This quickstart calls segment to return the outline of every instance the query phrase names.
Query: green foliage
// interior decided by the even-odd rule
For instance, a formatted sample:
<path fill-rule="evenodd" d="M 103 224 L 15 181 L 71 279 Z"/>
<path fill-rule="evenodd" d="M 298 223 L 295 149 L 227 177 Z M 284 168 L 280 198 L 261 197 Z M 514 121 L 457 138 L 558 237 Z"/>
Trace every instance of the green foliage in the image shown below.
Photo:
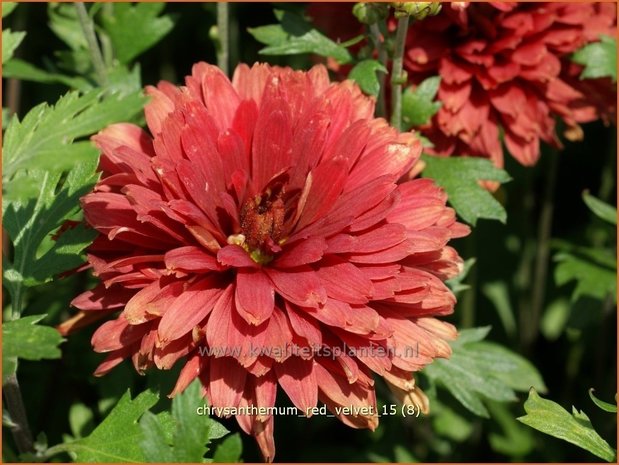
<path fill-rule="evenodd" d="M 107 417 L 97 426 L 91 434 L 86 437 L 52 447 L 49 451 L 50 455 L 61 452 L 68 452 L 76 462 L 144 462 L 146 458 L 140 444 L 144 437 L 142 429 L 138 423 L 139 418 L 158 401 L 158 395 L 149 391 L 145 391 L 132 400 L 128 390 Z"/>
<path fill-rule="evenodd" d="M 24 38 L 26 34 L 25 32 L 13 32 L 9 29 L 7 29 L 2 31 L 2 62 L 3 66 L 8 60 L 10 60 L 15 50 L 20 44 Z"/>
<path fill-rule="evenodd" d="M 609 252 L 604 258 L 604 251 L 590 248 L 580 248 L 581 255 L 565 252 L 556 253 L 554 260 L 558 263 L 555 269 L 555 282 L 560 286 L 576 280 L 576 287 L 572 294 L 572 300 L 574 301 L 583 296 L 589 296 L 601 300 L 605 299 L 608 295 L 612 295 L 615 302 L 617 297 L 616 262 L 613 267 L 608 265 L 608 261 L 613 259 Z"/>
<path fill-rule="evenodd" d="M 79 265 L 82 261 L 80 254 L 84 248 L 88 246 L 94 237 L 94 231 L 79 227 L 65 232 L 54 242 L 48 236 L 59 228 L 65 220 L 71 218 L 79 209 L 78 199 L 92 188 L 97 178 L 95 173 L 96 161 L 79 164 L 71 170 L 63 182 L 61 173 L 33 169 L 28 172 L 29 178 L 35 181 L 39 189 L 38 198 L 30 200 L 17 200 L 3 205 L 3 223 L 14 246 L 13 262 L 5 258 L 3 265 L 3 282 L 11 294 L 14 312 L 18 313 L 21 306 L 21 292 L 23 286 L 33 286 L 50 280 L 53 275 Z"/>
<path fill-rule="evenodd" d="M 591 79 L 605 77 L 611 77 L 614 83 L 617 81 L 617 46 L 616 39 L 608 36 L 601 36 L 599 42 L 586 45 L 572 55 L 572 60 L 577 63 L 584 66 L 580 79 Z"/>
<path fill-rule="evenodd" d="M 133 4 L 127 3 L 112 3 L 110 10 L 104 10 L 102 17 L 102 23 L 111 41 L 116 57 L 121 64 L 126 64 L 158 42 L 170 32 L 174 26 L 174 21 L 170 15 L 159 15 L 165 9 L 165 3 L 148 3 Z"/>
<path fill-rule="evenodd" d="M 529 397 L 524 405 L 526 415 L 517 419 L 523 423 L 544 433 L 571 443 L 588 451 L 600 458 L 609 462 L 616 462 L 616 453 L 605 440 L 601 438 L 593 428 L 587 414 L 572 407 L 572 415 L 556 403 L 542 398 L 537 394 L 536 390 L 532 388 L 529 393 Z"/>
<path fill-rule="evenodd" d="M 183 393 L 175 397 L 172 403 L 172 411 L 171 422 L 167 421 L 160 416 L 147 412 L 139 423 L 144 435 L 144 439 L 141 443 L 147 461 L 180 462 L 204 462 L 204 456 L 209 449 L 208 446 L 211 441 L 221 438 L 229 433 L 221 424 L 207 417 L 196 414 L 196 408 L 204 403 L 201 394 L 201 384 L 195 380 Z M 220 457 L 238 460 L 241 449 L 235 448 L 235 441 L 231 440 L 220 453 Z"/>
<path fill-rule="evenodd" d="M 507 216 L 504 208 L 488 191 L 479 185 L 479 181 L 494 181 L 502 183 L 508 182 L 511 178 L 505 171 L 494 166 L 492 162 L 486 159 L 470 157 L 440 157 L 425 155 L 421 158 L 427 163 L 422 175 L 435 180 L 448 194 L 450 203 L 463 220 L 473 225 L 481 218 L 498 220 L 504 224 Z"/>
<path fill-rule="evenodd" d="M 113 122 L 129 120 L 141 111 L 145 99 L 138 93 L 120 98 L 117 94 L 103 97 L 101 91 L 94 90 L 80 96 L 77 92 L 70 92 L 64 96 L 53 106 L 43 103 L 31 109 L 21 122 L 16 118 L 12 119 L 5 133 L 3 148 L 3 182 L 5 191 L 10 191 L 10 181 L 20 169 L 46 169 L 58 172 L 69 168 L 78 163 L 95 158 L 97 151 L 88 141 L 74 143 L 75 140 L 95 133 Z"/>
<path fill-rule="evenodd" d="M 60 73 L 46 71 L 20 59 L 14 58 L 3 65 L 3 76 L 7 78 L 13 78 L 49 84 L 54 84 L 58 83 L 77 90 L 84 91 L 90 90 L 93 86 L 85 79 L 78 76 L 70 76 Z"/>
<path fill-rule="evenodd" d="M 355 65 L 348 76 L 349 79 L 356 81 L 359 86 L 365 94 L 376 96 L 380 90 L 380 83 L 377 77 L 377 72 L 387 73 L 387 70 L 379 61 L 368 59 L 360 62 Z"/>
<path fill-rule="evenodd" d="M 543 392 L 547 389 L 539 373 L 529 361 L 500 345 L 483 340 L 490 331 L 490 327 L 462 330 L 457 340 L 452 343 L 453 354 L 450 359 L 438 359 L 425 368 L 425 374 L 434 382 L 444 387 L 465 407 L 473 413 L 482 417 L 489 417 L 488 411 L 484 404 L 485 399 L 507 402 L 516 400 L 515 391 L 527 391 L 532 385 Z"/>
<path fill-rule="evenodd" d="M 2 18 L 4 18 L 11 14 L 17 6 L 19 4 L 16 2 L 2 2 L 1 6 L 2 10 Z"/>
<path fill-rule="evenodd" d="M 241 460 L 242 448 L 242 442 L 239 432 L 226 437 L 217 448 L 213 456 L 213 462 L 220 463 L 237 463 Z"/>
<path fill-rule="evenodd" d="M 615 225 L 617 224 L 617 209 L 611 205 L 604 202 L 592 195 L 587 191 L 583 191 L 582 197 L 585 203 L 593 213 L 601 219 L 608 223 Z"/>
<path fill-rule="evenodd" d="M 503 281 L 494 281 L 486 283 L 482 286 L 482 292 L 493 304 L 505 331 L 509 336 L 513 336 L 516 334 L 517 328 L 513 309 L 511 303 L 507 284 Z"/>
<path fill-rule="evenodd" d="M 593 394 L 594 390 L 595 389 L 591 388 L 589 390 L 589 395 L 592 401 L 601 409 L 609 413 L 617 413 L 617 404 L 615 403 L 614 405 L 607 402 L 602 401 L 599 399 Z"/>
<path fill-rule="evenodd" d="M 47 315 L 34 315 L 10 321 L 5 321 L 2 326 L 2 360 L 3 368 L 2 372 L 3 380 L 3 384 L 9 376 L 14 375 L 17 367 L 17 358 L 29 360 L 54 359 L 60 358 L 61 353 L 58 347 L 64 340 L 60 335 L 57 330 L 48 326 L 35 324 L 43 319 Z"/>
<path fill-rule="evenodd" d="M 292 55 L 310 53 L 333 58 L 342 64 L 352 62 L 352 57 L 346 48 L 336 43 L 318 31 L 302 16 L 291 12 L 280 10 L 274 10 L 275 15 L 280 23 L 247 29 L 258 42 L 268 45 L 258 53 L 265 55 Z"/>
<path fill-rule="evenodd" d="M 405 90 L 402 96 L 402 116 L 404 129 L 409 129 L 415 126 L 419 126 L 427 123 L 440 108 L 443 103 L 434 100 L 439 88 L 441 76 L 434 76 L 424 80 L 415 88 L 410 87 Z"/>

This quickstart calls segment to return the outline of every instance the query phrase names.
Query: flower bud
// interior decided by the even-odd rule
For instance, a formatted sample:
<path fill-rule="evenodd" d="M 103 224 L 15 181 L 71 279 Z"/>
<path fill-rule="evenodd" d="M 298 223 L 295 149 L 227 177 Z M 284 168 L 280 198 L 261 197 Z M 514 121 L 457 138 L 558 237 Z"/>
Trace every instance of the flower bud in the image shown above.
<path fill-rule="evenodd" d="M 391 4 L 395 11 L 394 15 L 397 18 L 408 16 L 413 19 L 420 20 L 424 19 L 428 16 L 433 16 L 438 14 L 441 9 L 441 5 L 440 2 L 392 2 Z"/>
<path fill-rule="evenodd" d="M 384 19 L 388 16 L 388 4 L 384 3 L 371 3 L 361 2 L 356 4 L 355 4 L 352 11 L 355 16 L 361 23 L 370 25 Z"/>

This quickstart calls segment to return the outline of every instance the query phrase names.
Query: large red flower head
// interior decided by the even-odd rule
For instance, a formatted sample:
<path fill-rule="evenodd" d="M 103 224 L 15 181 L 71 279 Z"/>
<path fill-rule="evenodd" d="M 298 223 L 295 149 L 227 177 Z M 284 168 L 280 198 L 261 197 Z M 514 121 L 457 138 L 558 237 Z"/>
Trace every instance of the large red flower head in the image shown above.
<path fill-rule="evenodd" d="M 607 78 L 592 82 L 579 81 L 580 67 L 570 62 L 570 54 L 587 43 L 599 40 L 601 34 L 616 36 L 616 5 L 612 3 L 473 3 L 446 6 L 441 14 L 411 25 L 404 65 L 415 82 L 428 75 L 441 75 L 441 82 L 438 97 L 444 105 L 424 131 L 434 144 L 435 153 L 489 157 L 500 167 L 503 163 L 503 153 L 499 136 L 500 127 L 504 132 L 504 142 L 509 152 L 524 165 L 534 165 L 540 154 L 540 139 L 558 147 L 559 142 L 555 132 L 555 117 L 561 118 L 570 130 L 567 135 L 573 139 L 581 132 L 577 123 L 592 121 L 600 117 L 614 120 L 616 109 L 616 86 Z"/>
<path fill-rule="evenodd" d="M 350 81 L 331 85 L 322 65 L 304 73 L 261 65 L 237 67 L 232 83 L 215 67 L 199 62 L 180 89 L 165 81 L 147 91 L 152 98 L 145 111 L 150 134 L 131 124 L 115 124 L 93 137 L 102 154 L 100 165 L 103 175 L 92 193 L 81 199 L 86 220 L 100 234 L 88 252 L 88 260 L 101 284 L 72 301 L 86 320 L 108 315 L 113 318 L 100 326 L 91 339 L 96 351 L 110 354 L 95 372 L 101 376 L 128 357 L 139 372 L 153 366 L 167 370 L 180 359 L 184 365 L 172 396 L 198 377 L 212 408 L 273 407 L 278 384 L 303 414 L 320 400 L 348 426 L 373 429 L 377 424 L 373 374 L 384 377 L 402 397 L 414 395 L 412 372 L 451 352 L 446 340 L 456 336 L 454 327 L 435 318 L 452 312 L 455 298 L 442 281 L 457 274 L 462 261 L 448 244 L 449 239 L 465 235 L 469 229 L 456 222 L 453 210 L 445 206 L 446 195 L 427 178 L 398 183 L 420 156 L 420 144 L 412 133 L 400 134 L 381 119 L 373 119 L 374 104 Z M 241 428 L 255 436 L 267 460 L 273 458 L 273 416 L 255 409 L 250 415 L 236 415 Z M 344 415 L 340 407 L 369 407 L 357 414 Z"/>

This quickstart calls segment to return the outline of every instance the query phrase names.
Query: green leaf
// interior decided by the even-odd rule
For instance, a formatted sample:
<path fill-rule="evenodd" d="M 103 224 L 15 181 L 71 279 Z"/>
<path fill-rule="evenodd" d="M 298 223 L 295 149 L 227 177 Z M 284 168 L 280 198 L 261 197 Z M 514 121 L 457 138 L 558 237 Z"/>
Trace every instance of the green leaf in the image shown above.
<path fill-rule="evenodd" d="M 517 328 L 513 310 L 510 299 L 508 285 L 502 281 L 495 281 L 483 284 L 482 289 L 483 294 L 491 301 L 495 308 L 507 335 L 512 336 L 516 335 Z"/>
<path fill-rule="evenodd" d="M 508 405 L 496 402 L 488 402 L 487 406 L 490 411 L 492 419 L 501 429 L 501 434 L 494 432 L 488 433 L 488 441 L 493 450 L 503 455 L 510 456 L 511 460 L 516 460 L 525 456 L 533 449 L 535 444 L 532 431 L 522 424 L 517 421 Z"/>
<path fill-rule="evenodd" d="M 453 293 L 456 295 L 465 290 L 470 289 L 470 285 L 462 283 L 466 280 L 468 275 L 476 261 L 476 258 L 470 258 L 466 260 L 465 259 L 463 268 L 459 275 L 446 281 L 445 282 Z"/>
<path fill-rule="evenodd" d="M 165 7 L 165 3 L 156 3 L 144 2 L 133 5 L 129 3 L 113 3 L 113 11 L 112 15 L 102 14 L 102 20 L 103 26 L 110 38 L 116 57 L 120 63 L 126 64 L 158 42 L 170 32 L 174 26 L 174 21 L 170 15 L 159 16 Z"/>
<path fill-rule="evenodd" d="M 308 53 L 313 53 L 321 56 L 332 57 L 342 64 L 352 62 L 352 57 L 346 48 L 336 43 L 315 29 L 304 17 L 291 12 L 280 10 L 273 10 L 280 24 L 262 26 L 248 29 L 249 33 L 253 35 L 256 40 L 266 45 L 259 53 L 265 55 L 292 55 Z"/>
<path fill-rule="evenodd" d="M 405 129 L 409 129 L 414 126 L 419 126 L 427 123 L 440 108 L 442 104 L 438 101 L 434 101 L 440 85 L 440 76 L 435 76 L 426 79 L 415 88 L 410 87 L 405 90 L 402 97 L 402 117 Z"/>
<path fill-rule="evenodd" d="M 20 358 L 28 360 L 55 359 L 60 358 L 61 354 L 58 345 L 64 341 L 64 340 L 55 328 L 47 326 L 35 324 L 41 320 L 47 315 L 34 315 L 15 320 L 2 322 L 2 351 L 3 373 L 3 384 L 7 377 L 15 373 L 16 367 L 15 359 Z"/>
<path fill-rule="evenodd" d="M 473 157 L 440 157 L 423 155 L 426 166 L 422 173 L 424 177 L 431 178 L 447 192 L 450 203 L 463 220 L 474 226 L 480 218 L 500 220 L 504 224 L 508 216 L 502 205 L 494 198 L 490 192 L 479 185 L 479 181 L 496 181 L 502 183 L 512 180 L 505 171 L 494 166 L 492 162 L 485 159 Z"/>
<path fill-rule="evenodd" d="M 65 232 L 55 241 L 48 237 L 79 210 L 79 198 L 89 191 L 96 181 L 96 158 L 78 165 L 69 172 L 65 180 L 61 183 L 62 173 L 50 173 L 49 171 L 33 170 L 28 173 L 29 178 L 35 180 L 39 187 L 38 198 L 30 200 L 9 202 L 3 198 L 3 224 L 14 247 L 13 262 L 4 259 L 3 268 L 3 281 L 10 293 L 16 308 L 20 307 L 21 290 L 23 286 L 33 286 L 50 280 L 53 275 L 80 265 L 84 261 L 80 256 L 83 249 L 90 244 L 95 235 L 95 231 L 76 228 Z"/>
<path fill-rule="evenodd" d="M 103 98 L 100 91 L 94 90 L 80 96 L 77 92 L 70 92 L 59 99 L 54 107 L 43 103 L 31 109 L 21 122 L 15 116 L 11 121 L 4 136 L 3 154 L 3 180 L 5 190 L 9 190 L 7 184 L 19 169 L 53 169 L 59 172 L 74 166 L 77 162 L 96 157 L 96 150 L 88 141 L 81 144 L 71 144 L 76 139 L 89 136 L 114 122 L 128 120 L 141 111 L 145 99 L 138 93 L 128 96 L 111 95 Z"/>
<path fill-rule="evenodd" d="M 149 391 L 145 391 L 132 400 L 128 390 L 107 417 L 103 420 L 91 434 L 86 437 L 70 442 L 61 444 L 50 449 L 53 453 L 68 452 L 76 462 L 144 462 L 146 458 L 140 446 L 144 438 L 144 433 L 138 422 L 141 416 L 158 401 L 158 395 Z"/>
<path fill-rule="evenodd" d="M 591 388 L 589 390 L 589 395 L 592 401 L 601 409 L 607 412 L 612 413 L 617 413 L 617 406 L 615 403 L 614 405 L 600 400 L 593 394 L 594 390 L 595 389 Z"/>
<path fill-rule="evenodd" d="M 526 415 L 517 419 L 523 423 L 544 433 L 571 443 L 588 451 L 600 458 L 609 462 L 616 462 L 616 453 L 605 440 L 601 438 L 593 428 L 587 415 L 573 408 L 571 414 L 556 403 L 540 397 L 535 390 L 531 389 L 527 400 L 524 404 Z"/>
<path fill-rule="evenodd" d="M 377 77 L 377 72 L 387 73 L 387 70 L 380 61 L 368 59 L 369 60 L 364 60 L 355 65 L 348 76 L 348 78 L 357 82 L 362 91 L 369 95 L 377 96 L 380 90 L 380 83 Z"/>
<path fill-rule="evenodd" d="M 2 64 L 6 63 L 12 57 L 15 50 L 20 44 L 24 38 L 26 34 L 25 32 L 13 32 L 9 29 L 7 29 L 2 31 Z"/>
<path fill-rule="evenodd" d="M 452 343 L 453 354 L 449 359 L 438 359 L 425 368 L 425 374 L 432 380 L 447 389 L 462 405 L 475 414 L 482 417 L 489 416 L 484 400 L 488 399 L 504 402 L 516 400 L 515 391 L 527 391 L 532 385 L 543 391 L 547 389 L 538 371 L 526 359 L 495 343 L 482 341 L 489 331 L 489 327 L 462 330 L 459 338 Z"/>
<path fill-rule="evenodd" d="M 604 202 L 595 197 L 585 190 L 582 195 L 584 201 L 591 211 L 597 216 L 601 219 L 613 225 L 617 225 L 617 209 L 611 205 Z"/>
<path fill-rule="evenodd" d="M 560 286 L 572 281 L 576 281 L 577 285 L 572 294 L 573 302 L 582 296 L 589 296 L 603 301 L 608 295 L 612 295 L 616 303 L 617 295 L 616 261 L 614 268 L 608 267 L 606 263 L 601 263 L 588 257 L 584 257 L 565 252 L 560 252 L 554 256 L 554 260 L 558 263 L 555 269 L 555 282 Z M 611 252 L 608 250 L 609 258 L 611 258 Z"/>
<path fill-rule="evenodd" d="M 577 63 L 584 66 L 580 79 L 588 79 L 606 77 L 611 77 L 614 83 L 617 81 L 617 49 L 616 38 L 602 35 L 599 42 L 589 44 L 583 47 L 572 55 L 572 60 Z"/>
<path fill-rule="evenodd" d="M 2 2 L 1 6 L 2 10 L 2 18 L 4 18 L 11 14 L 17 6 L 19 4 L 16 2 Z"/>
<path fill-rule="evenodd" d="M 213 462 L 218 463 L 236 463 L 240 462 L 242 451 L 242 441 L 238 432 L 225 438 L 217 448 L 213 456 Z"/>
<path fill-rule="evenodd" d="M 87 42 L 79 23 L 76 10 L 74 4 L 48 3 L 48 10 L 49 26 L 56 35 L 59 38 L 74 51 L 81 50 L 87 52 L 88 46 Z"/>
<path fill-rule="evenodd" d="M 148 461 L 197 462 L 202 462 L 211 441 L 225 436 L 228 432 L 221 424 L 210 418 L 197 414 L 196 408 L 206 403 L 201 395 L 201 385 L 199 381 L 194 381 L 183 393 L 175 397 L 172 403 L 171 428 L 163 424 L 161 416 L 145 415 L 139 424 L 144 434 L 144 439 L 140 444 Z M 222 455 L 231 455 L 236 450 L 231 443 L 228 453 L 224 448 Z"/>
<path fill-rule="evenodd" d="M 82 403 L 75 403 L 70 407 L 69 414 L 69 422 L 72 434 L 76 438 L 80 438 L 89 434 L 94 428 L 94 416 L 92 410 Z"/>
<path fill-rule="evenodd" d="M 3 77 L 12 78 L 49 84 L 54 84 L 59 83 L 80 91 L 87 91 L 92 89 L 92 85 L 85 79 L 78 76 L 74 77 L 58 73 L 49 72 L 38 68 L 30 63 L 14 58 L 3 65 Z"/>

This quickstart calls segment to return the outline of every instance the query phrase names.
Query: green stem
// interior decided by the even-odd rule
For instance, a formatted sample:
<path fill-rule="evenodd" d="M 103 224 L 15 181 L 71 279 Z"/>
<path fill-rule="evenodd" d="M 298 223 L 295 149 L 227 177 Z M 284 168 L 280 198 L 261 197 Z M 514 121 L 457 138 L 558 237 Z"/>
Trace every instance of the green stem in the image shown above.
<path fill-rule="evenodd" d="M 219 41 L 219 45 L 217 53 L 217 59 L 219 68 L 227 75 L 229 74 L 229 2 L 219 2 L 217 5 L 217 24 Z"/>
<path fill-rule="evenodd" d="M 477 272 L 478 262 L 472 266 L 466 279 L 466 283 L 471 287 L 463 292 L 460 309 L 461 327 L 466 328 L 470 328 L 474 326 L 475 322 L 476 295 L 478 278 Z M 464 248 L 466 257 L 477 257 L 476 244 L 476 234 L 474 232 L 466 238 Z"/>
<path fill-rule="evenodd" d="M 107 82 L 107 74 L 102 53 L 98 44 L 92 19 L 89 17 L 83 2 L 76 2 L 75 5 L 79 22 L 87 42 L 92 62 L 95 70 L 97 83 L 103 87 Z"/>
<path fill-rule="evenodd" d="M 18 381 L 15 374 L 9 376 L 3 386 L 3 393 L 6 407 L 8 411 L 13 424 L 10 428 L 18 450 L 21 453 L 34 452 L 33 439 L 29 427 L 25 409 Z"/>
<path fill-rule="evenodd" d="M 379 27 L 377 23 L 369 25 L 371 35 L 378 55 L 378 60 L 383 66 L 387 67 L 388 57 L 384 44 L 381 39 L 382 35 Z M 386 109 L 385 74 L 378 72 L 379 92 L 377 97 L 376 116 L 383 117 L 386 115 Z"/>
<path fill-rule="evenodd" d="M 525 341 L 526 345 L 532 344 L 536 338 L 539 330 L 539 325 L 542 308 L 544 304 L 550 249 L 550 242 L 554 204 L 554 193 L 556 186 L 559 154 L 555 151 L 548 153 L 550 165 L 548 169 L 548 175 L 544 190 L 541 210 L 538 229 L 537 248 L 535 263 L 531 305 L 530 320 L 528 323 L 528 335 Z"/>
<path fill-rule="evenodd" d="M 391 125 L 400 131 L 401 128 L 402 84 L 406 81 L 403 72 L 403 59 L 406 39 L 409 21 L 409 16 L 399 18 L 396 32 L 395 45 L 392 68 L 391 75 L 392 92 Z"/>

